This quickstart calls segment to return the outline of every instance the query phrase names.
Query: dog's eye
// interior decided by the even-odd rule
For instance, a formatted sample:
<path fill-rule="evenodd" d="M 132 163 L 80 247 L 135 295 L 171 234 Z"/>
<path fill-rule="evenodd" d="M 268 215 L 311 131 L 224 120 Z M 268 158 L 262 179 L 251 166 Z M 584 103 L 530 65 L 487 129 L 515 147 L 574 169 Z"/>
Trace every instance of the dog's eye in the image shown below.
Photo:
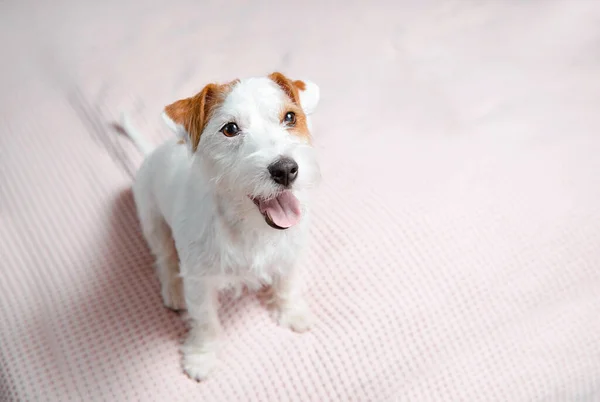
<path fill-rule="evenodd" d="M 285 114 L 284 119 L 283 119 L 285 124 L 288 126 L 294 126 L 296 123 L 296 117 L 295 113 L 290 111 Z"/>
<path fill-rule="evenodd" d="M 230 122 L 223 126 L 220 131 L 226 136 L 228 137 L 232 137 L 238 135 L 240 130 L 236 123 Z"/>

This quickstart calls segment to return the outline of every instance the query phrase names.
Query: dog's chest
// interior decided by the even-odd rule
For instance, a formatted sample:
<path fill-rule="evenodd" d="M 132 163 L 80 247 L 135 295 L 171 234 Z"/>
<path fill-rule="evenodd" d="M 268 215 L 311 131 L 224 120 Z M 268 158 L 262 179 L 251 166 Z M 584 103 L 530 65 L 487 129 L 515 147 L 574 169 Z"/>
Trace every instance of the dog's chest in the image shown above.
<path fill-rule="evenodd" d="M 295 263 L 304 248 L 307 231 L 307 222 L 304 218 L 298 225 L 286 230 L 272 229 L 255 210 L 255 216 L 247 216 L 243 219 L 236 218 L 248 213 L 228 212 L 227 205 L 204 191 L 207 187 L 199 189 L 189 185 L 178 200 L 175 210 L 174 229 L 173 231 L 180 259 L 184 266 L 184 270 L 206 275 L 222 275 L 271 277 L 276 274 L 285 274 Z"/>
<path fill-rule="evenodd" d="M 294 263 L 297 258 L 302 247 L 301 235 L 296 231 L 284 232 L 269 228 L 263 232 L 241 232 L 227 238 L 223 238 L 216 256 L 220 261 L 220 266 L 223 271 L 234 274 L 247 274 L 261 276 L 270 276 L 275 273 L 285 273 Z"/>
<path fill-rule="evenodd" d="M 195 238 L 189 242 L 191 236 L 184 236 L 188 239 L 187 244 L 179 242 L 178 250 L 181 259 L 185 262 L 186 268 L 202 274 L 229 275 L 244 277 L 256 277 L 267 282 L 273 275 L 280 274 L 285 275 L 290 268 L 294 265 L 304 247 L 305 231 L 304 225 L 284 231 L 280 231 L 267 227 L 263 230 L 255 230 L 248 228 L 224 228 L 214 220 L 209 218 L 210 223 L 205 221 L 203 230 L 195 230 Z M 190 231 L 184 230 L 190 234 L 193 230 L 190 226 Z"/>

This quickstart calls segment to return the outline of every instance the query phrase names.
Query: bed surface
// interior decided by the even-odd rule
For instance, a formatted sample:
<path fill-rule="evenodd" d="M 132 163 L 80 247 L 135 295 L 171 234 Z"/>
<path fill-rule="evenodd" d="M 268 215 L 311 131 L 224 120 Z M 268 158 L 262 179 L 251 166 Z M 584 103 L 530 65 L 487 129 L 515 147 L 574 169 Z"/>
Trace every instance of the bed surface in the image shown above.
<path fill-rule="evenodd" d="M 0 400 L 287 401 L 587 401 L 600 400 L 600 3 L 589 1 L 449 1 L 299 2 L 179 1 L 157 3 L 128 0 L 43 2 L 28 0 L 0 2 L 0 267 Z M 179 316 L 162 306 L 149 252 L 140 234 L 130 190 L 133 175 L 142 158 L 111 126 L 122 110 L 129 111 L 135 124 L 156 144 L 171 136 L 160 120 L 161 109 L 171 101 L 191 95 L 207 83 L 273 72 L 309 78 L 320 84 L 322 97 L 312 128 L 325 179 L 315 195 L 311 248 L 304 263 L 308 276 L 307 297 L 318 319 L 314 330 L 301 336 L 278 328 L 253 297 L 225 301 L 221 313 L 225 331 L 220 366 L 206 383 L 189 381 L 180 369 L 178 345 L 186 330 Z"/>

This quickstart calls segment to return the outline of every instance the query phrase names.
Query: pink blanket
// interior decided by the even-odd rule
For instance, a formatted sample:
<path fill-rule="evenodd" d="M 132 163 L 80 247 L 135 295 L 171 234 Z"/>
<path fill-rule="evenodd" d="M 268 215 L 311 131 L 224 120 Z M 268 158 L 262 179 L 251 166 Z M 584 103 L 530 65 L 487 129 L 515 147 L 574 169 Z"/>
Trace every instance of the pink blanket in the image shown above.
<path fill-rule="evenodd" d="M 95 401 L 155 400 L 355 401 L 585 401 L 600 400 L 600 80 L 600 2 L 580 0 L 514 1 L 321 1 L 268 3 L 264 1 L 9 1 L 0 2 L 0 395 L 0 400 Z M 323 100 L 313 123 L 325 178 L 315 200 L 313 242 L 304 265 L 309 274 L 308 298 L 319 321 L 313 331 L 301 336 L 277 327 L 253 297 L 225 301 L 221 312 L 225 330 L 220 366 L 204 384 L 191 381 L 180 371 L 178 345 L 186 330 L 178 315 L 162 307 L 149 253 L 140 233 L 129 188 L 141 156 L 110 127 L 123 109 L 131 113 L 139 129 L 157 143 L 170 135 L 159 119 L 165 104 L 193 93 L 207 83 L 279 71 L 318 82 Z"/>

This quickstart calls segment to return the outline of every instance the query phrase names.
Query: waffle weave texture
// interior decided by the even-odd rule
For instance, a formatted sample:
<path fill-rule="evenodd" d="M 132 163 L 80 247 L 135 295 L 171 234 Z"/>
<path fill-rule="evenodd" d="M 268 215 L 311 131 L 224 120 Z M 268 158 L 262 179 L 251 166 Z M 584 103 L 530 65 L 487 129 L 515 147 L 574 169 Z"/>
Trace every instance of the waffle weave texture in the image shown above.
<path fill-rule="evenodd" d="M 0 272 L 0 401 L 600 401 L 600 58 L 600 3 L 591 1 L 426 1 L 316 2 L 175 1 L 158 3 L 130 0 L 40 2 L 27 0 L 0 2 Z M 312 332 L 300 336 L 277 327 L 254 297 L 223 301 L 221 315 L 225 329 L 219 367 L 205 384 L 192 382 L 180 370 L 178 346 L 186 330 L 179 316 L 162 306 L 149 252 L 140 234 L 130 190 L 133 175 L 142 158 L 111 126 L 121 111 L 128 111 L 138 128 L 156 144 L 170 136 L 159 117 L 165 104 L 199 91 L 206 83 L 269 73 L 277 69 L 296 79 L 306 77 L 320 84 L 323 99 L 314 121 L 314 140 L 321 159 L 324 181 L 315 195 L 311 246 L 303 264 L 307 274 L 307 297 L 318 320 Z"/>

